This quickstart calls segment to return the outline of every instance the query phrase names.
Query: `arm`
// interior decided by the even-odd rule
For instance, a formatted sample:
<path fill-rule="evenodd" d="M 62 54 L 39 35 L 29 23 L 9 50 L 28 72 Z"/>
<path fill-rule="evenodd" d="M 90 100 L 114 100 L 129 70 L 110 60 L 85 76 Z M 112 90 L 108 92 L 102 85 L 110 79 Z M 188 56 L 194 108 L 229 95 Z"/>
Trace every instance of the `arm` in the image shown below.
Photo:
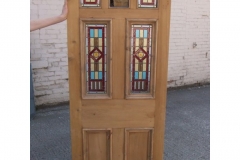
<path fill-rule="evenodd" d="M 32 31 L 42 28 L 58 23 L 63 21 L 67 19 L 68 9 L 67 4 L 67 0 L 65 0 L 65 2 L 63 6 L 62 13 L 62 14 L 58 16 L 45 19 L 37 20 L 31 20 L 30 23 L 30 31 Z"/>

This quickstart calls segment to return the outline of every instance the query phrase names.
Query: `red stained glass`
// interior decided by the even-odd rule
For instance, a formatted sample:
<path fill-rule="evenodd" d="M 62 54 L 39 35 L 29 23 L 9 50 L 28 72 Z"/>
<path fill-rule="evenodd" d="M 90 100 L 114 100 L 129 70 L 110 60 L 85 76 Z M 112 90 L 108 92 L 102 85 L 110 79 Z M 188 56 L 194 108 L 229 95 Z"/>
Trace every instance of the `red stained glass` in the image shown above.
<path fill-rule="evenodd" d="M 138 0 L 138 6 L 141 8 L 148 7 L 152 8 L 156 8 L 157 4 L 156 0 Z"/>
<path fill-rule="evenodd" d="M 132 25 L 131 44 L 131 91 L 134 93 L 149 92 L 150 90 L 150 78 L 151 58 L 151 51 L 152 47 L 151 44 L 152 25 Z"/>
<path fill-rule="evenodd" d="M 100 5 L 100 0 L 81 0 L 81 2 L 82 6 L 89 7 L 99 7 Z"/>
<path fill-rule="evenodd" d="M 87 82 L 88 86 L 87 89 L 88 93 L 106 93 L 107 84 L 106 78 L 106 74 L 107 70 L 106 65 L 106 25 L 87 25 L 86 28 L 87 32 L 86 39 L 87 69 Z"/>

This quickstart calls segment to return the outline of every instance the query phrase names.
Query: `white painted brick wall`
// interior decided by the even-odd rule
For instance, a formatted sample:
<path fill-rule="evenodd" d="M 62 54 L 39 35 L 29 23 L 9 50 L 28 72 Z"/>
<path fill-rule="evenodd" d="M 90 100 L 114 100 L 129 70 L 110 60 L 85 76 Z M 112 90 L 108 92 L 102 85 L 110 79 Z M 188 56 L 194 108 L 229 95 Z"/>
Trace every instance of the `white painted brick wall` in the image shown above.
<path fill-rule="evenodd" d="M 210 0 L 172 0 L 171 14 L 170 33 L 169 59 L 168 72 L 168 87 L 172 87 L 198 83 L 210 82 L 210 17 Z M 193 43 L 196 42 L 197 46 L 193 49 Z"/>
<path fill-rule="evenodd" d="M 67 47 L 67 40 L 66 21 L 35 31 L 31 32 L 31 45 L 30 43 L 31 51 L 31 60 L 33 71 L 33 83 L 34 87 L 35 101 L 36 105 L 49 104 L 55 103 L 64 102 L 69 100 L 68 77 L 68 70 Z M 31 19 L 39 19 L 46 18 L 59 15 L 61 13 L 62 7 L 64 0 L 31 0 Z"/>
<path fill-rule="evenodd" d="M 210 81 L 210 4 L 209 0 L 172 0 L 170 32 L 169 58 L 168 75 L 168 87 L 179 86 Z M 31 54 L 31 61 L 33 69 L 33 76 L 35 96 L 36 105 L 49 104 L 64 102 L 69 100 L 68 77 L 67 41 L 67 36 L 66 21 L 35 31 L 31 32 L 30 40 Z M 60 14 L 64 0 L 31 0 L 31 19 L 40 19 L 55 16 Z M 197 46 L 193 49 L 193 43 L 196 42 Z"/>

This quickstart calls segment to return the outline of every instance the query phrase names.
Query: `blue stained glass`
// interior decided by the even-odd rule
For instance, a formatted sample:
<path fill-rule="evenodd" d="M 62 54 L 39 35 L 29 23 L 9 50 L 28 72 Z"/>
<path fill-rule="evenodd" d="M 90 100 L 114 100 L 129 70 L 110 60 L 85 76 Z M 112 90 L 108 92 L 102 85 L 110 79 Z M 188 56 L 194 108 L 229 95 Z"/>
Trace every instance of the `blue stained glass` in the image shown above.
<path fill-rule="evenodd" d="M 147 30 L 144 30 L 144 38 L 147 38 Z"/>
<path fill-rule="evenodd" d="M 94 72 L 91 72 L 91 75 L 90 79 L 94 79 L 94 74 L 95 76 Z"/>
<path fill-rule="evenodd" d="M 146 79 L 146 72 L 143 72 L 143 74 L 142 78 L 145 79 Z"/>
<path fill-rule="evenodd" d="M 99 29 L 98 32 L 98 37 L 101 38 L 102 36 L 102 29 Z"/>
<path fill-rule="evenodd" d="M 94 29 L 90 29 L 90 37 L 94 37 Z"/>
<path fill-rule="evenodd" d="M 136 30 L 136 37 L 138 38 L 140 34 L 140 31 L 138 30 Z"/>
<path fill-rule="evenodd" d="M 102 72 L 99 72 L 99 76 L 98 74 L 99 79 L 102 79 Z"/>
<path fill-rule="evenodd" d="M 135 72 L 135 79 L 138 79 L 138 72 Z"/>

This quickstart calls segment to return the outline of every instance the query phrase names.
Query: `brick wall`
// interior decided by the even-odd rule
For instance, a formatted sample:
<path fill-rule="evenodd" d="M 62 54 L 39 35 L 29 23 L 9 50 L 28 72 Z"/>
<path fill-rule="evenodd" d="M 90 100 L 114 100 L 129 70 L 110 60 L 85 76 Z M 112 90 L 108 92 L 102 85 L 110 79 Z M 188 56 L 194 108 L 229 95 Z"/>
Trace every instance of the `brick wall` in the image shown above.
<path fill-rule="evenodd" d="M 68 77 L 68 72 L 67 49 L 67 39 L 66 20 L 64 22 L 51 26 L 35 31 L 31 32 L 31 45 L 30 43 L 31 51 L 31 62 L 33 70 L 33 83 L 34 87 L 35 101 L 36 105 L 49 104 L 57 103 L 67 101 L 69 100 Z M 58 15 L 61 13 L 63 2 L 63 0 L 31 0 L 31 19 L 40 19 Z"/>
<path fill-rule="evenodd" d="M 210 81 L 210 17 L 210 0 L 172 0 L 171 13 L 171 18 L 169 54 L 168 77 L 168 87 L 180 86 L 185 85 L 197 83 L 204 83 Z M 192 45 L 196 43 L 197 46 Z"/>
<path fill-rule="evenodd" d="M 180 86 L 190 84 L 206 82 L 209 82 L 210 76 L 210 18 L 210 4 L 209 0 L 172 0 L 170 36 L 168 83 L 168 87 Z M 30 39 L 31 37 L 31 60 L 33 71 L 33 75 L 35 98 L 36 105 L 49 104 L 64 102 L 69 100 L 68 79 L 67 43 L 67 38 L 66 21 L 40 30 L 31 32 Z M 31 0 L 31 19 L 39 19 L 59 15 L 61 12 L 63 0 Z M 197 46 L 192 46 L 195 42 Z"/>

